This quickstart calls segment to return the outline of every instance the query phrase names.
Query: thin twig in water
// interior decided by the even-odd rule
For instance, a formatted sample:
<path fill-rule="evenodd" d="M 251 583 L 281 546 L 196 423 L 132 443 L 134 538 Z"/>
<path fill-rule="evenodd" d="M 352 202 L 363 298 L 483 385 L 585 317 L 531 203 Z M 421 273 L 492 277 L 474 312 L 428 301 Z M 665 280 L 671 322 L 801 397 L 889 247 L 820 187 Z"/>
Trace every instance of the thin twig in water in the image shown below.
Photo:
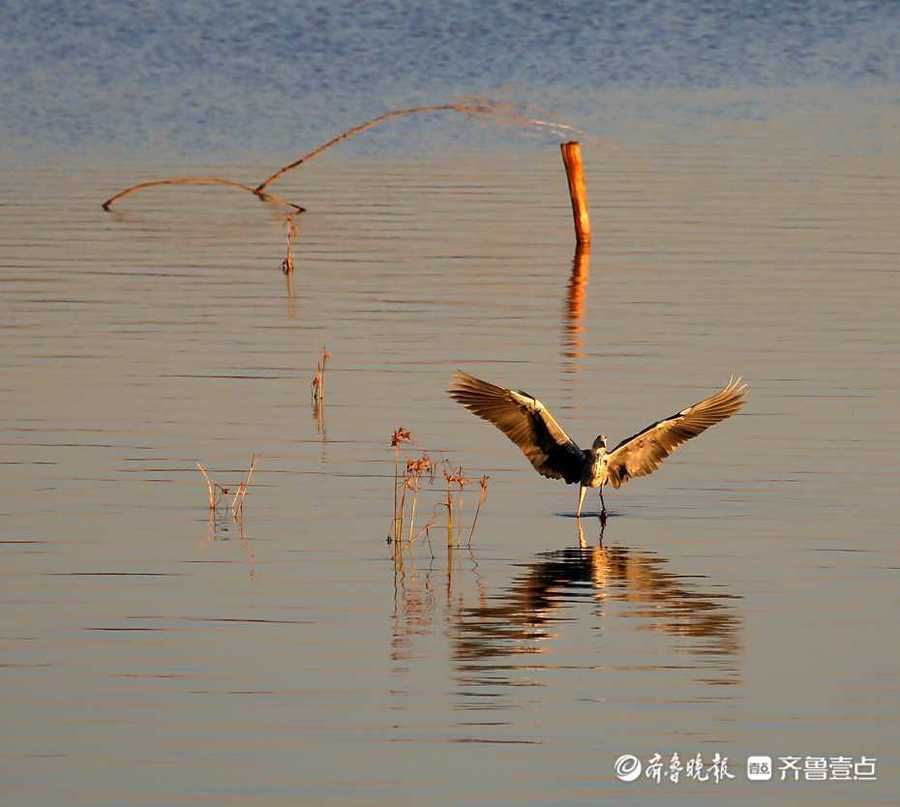
<path fill-rule="evenodd" d="M 481 490 L 479 501 L 477 505 L 472 524 L 470 530 L 467 543 L 467 547 L 471 547 L 471 543 L 481 508 L 487 497 L 489 476 L 483 475 L 479 481 Z"/>
<path fill-rule="evenodd" d="M 413 441 L 413 437 L 410 431 L 401 425 L 392 433 L 391 446 L 394 450 L 395 458 L 395 470 L 393 494 L 393 527 L 391 535 L 392 540 L 399 541 L 401 537 L 402 527 L 402 512 L 398 514 L 399 469 L 400 462 L 399 453 L 400 446 L 404 443 Z"/>
<path fill-rule="evenodd" d="M 430 538 L 430 531 L 438 524 L 437 513 L 437 507 L 432 512 L 428 521 L 410 540 L 410 544 L 412 544 L 417 540 L 424 535 L 433 559 L 434 554 Z"/>
<path fill-rule="evenodd" d="M 287 228 L 286 239 L 287 242 L 286 257 L 282 260 L 281 267 L 283 273 L 290 275 L 294 270 L 294 264 L 293 245 L 298 233 L 298 228 L 295 219 L 297 214 L 288 214 L 286 217 Z"/>
<path fill-rule="evenodd" d="M 424 453 L 417 459 L 407 461 L 405 479 L 405 487 L 413 492 L 413 498 L 408 532 L 407 533 L 407 540 L 412 542 L 414 534 L 414 525 L 418 494 L 420 489 L 422 477 L 427 473 L 433 472 L 434 465 L 428 455 Z"/>
<path fill-rule="evenodd" d="M 255 469 L 257 455 L 254 453 L 251 457 L 251 461 L 248 473 L 246 479 L 240 483 L 239 487 L 235 494 L 231 504 L 232 516 L 237 521 L 242 521 L 244 501 L 252 475 Z"/>
<path fill-rule="evenodd" d="M 204 478 L 208 487 L 208 493 L 209 509 L 214 512 L 216 509 L 218 501 L 218 492 L 215 483 L 210 478 L 207 470 L 205 466 L 198 462 L 195 464 Z"/>
<path fill-rule="evenodd" d="M 413 498 L 409 523 L 407 534 L 407 540 L 412 542 L 414 533 L 415 518 L 420 481 L 418 477 L 407 478 L 407 485 L 413 492 Z"/>
<path fill-rule="evenodd" d="M 325 439 L 325 372 L 327 360 L 332 356 L 323 346 L 323 351 L 321 359 L 317 362 L 316 371 L 311 383 L 312 411 L 313 417 L 316 423 L 317 432 Z"/>
<path fill-rule="evenodd" d="M 448 541 L 452 541 L 452 533 L 454 529 L 454 524 L 453 515 L 455 502 L 454 502 L 452 485 L 456 485 L 460 491 L 459 502 L 459 509 L 461 514 L 463 505 L 462 494 L 464 488 L 471 480 L 465 477 L 461 465 L 454 470 L 448 461 L 445 459 L 443 475 L 447 483 L 447 497 L 446 506 L 448 513 Z"/>
<path fill-rule="evenodd" d="M 499 124 L 550 129 L 557 133 L 578 131 L 571 126 L 528 116 L 515 104 L 497 102 L 476 97 L 461 99 L 455 102 L 420 106 L 390 111 L 343 131 L 290 163 L 281 167 L 255 187 L 227 178 L 203 176 L 178 176 L 139 182 L 120 191 L 102 202 L 102 208 L 109 213 L 113 204 L 131 194 L 149 188 L 170 185 L 219 185 L 251 193 L 263 202 L 278 204 L 290 209 L 287 219 L 288 223 L 286 257 L 280 262 L 283 273 L 290 275 L 294 268 L 293 244 L 298 232 L 293 218 L 306 211 L 303 207 L 265 189 L 287 173 L 312 159 L 338 143 L 349 139 L 390 120 L 419 113 L 451 111 Z"/>
<path fill-rule="evenodd" d="M 292 162 L 280 168 L 256 187 L 256 192 L 261 193 L 270 185 L 277 181 L 285 174 L 307 162 L 333 146 L 358 135 L 390 120 L 415 114 L 443 111 L 452 111 L 472 117 L 478 117 L 496 122 L 506 121 L 519 126 L 531 126 L 578 131 L 564 124 L 529 118 L 517 111 L 516 106 L 479 98 L 470 98 L 455 102 L 421 106 L 390 111 L 346 130 L 308 152 Z"/>
<path fill-rule="evenodd" d="M 325 376 L 326 364 L 331 355 L 323 345 L 323 350 L 321 358 L 317 363 L 316 372 L 311 383 L 312 394 L 313 402 L 325 401 Z"/>
<path fill-rule="evenodd" d="M 261 193 L 271 184 L 279 180 L 283 175 L 305 163 L 337 144 L 356 136 L 389 120 L 418 113 L 450 110 L 475 114 L 478 106 L 472 105 L 445 103 L 390 111 L 344 131 L 306 153 L 294 161 L 281 167 L 256 187 L 256 192 Z"/>
<path fill-rule="evenodd" d="M 153 187 L 169 185 L 220 185 L 245 191 L 254 195 L 263 202 L 270 202 L 293 208 L 296 214 L 305 212 L 305 208 L 289 201 L 280 196 L 270 193 L 264 193 L 255 188 L 240 182 L 224 178 L 210 177 L 181 176 L 141 182 L 125 188 L 103 202 L 101 206 L 105 211 L 109 212 L 112 204 L 125 197 L 138 191 Z"/>
<path fill-rule="evenodd" d="M 558 132 L 580 132 L 574 128 L 563 123 L 543 120 L 525 115 L 516 104 L 497 102 L 476 97 L 461 99 L 457 102 L 428 105 L 389 111 L 377 117 L 347 129 L 288 164 L 280 168 L 255 187 L 227 178 L 200 176 L 180 176 L 140 182 L 126 188 L 107 199 L 101 205 L 107 212 L 115 202 L 135 192 L 149 188 L 166 185 L 222 185 L 251 193 L 264 202 L 273 202 L 291 208 L 297 213 L 305 212 L 305 208 L 270 192 L 266 192 L 267 187 L 280 179 L 283 175 L 307 162 L 333 146 L 390 120 L 419 113 L 451 111 L 497 123 L 507 123 L 517 126 L 545 128 Z"/>

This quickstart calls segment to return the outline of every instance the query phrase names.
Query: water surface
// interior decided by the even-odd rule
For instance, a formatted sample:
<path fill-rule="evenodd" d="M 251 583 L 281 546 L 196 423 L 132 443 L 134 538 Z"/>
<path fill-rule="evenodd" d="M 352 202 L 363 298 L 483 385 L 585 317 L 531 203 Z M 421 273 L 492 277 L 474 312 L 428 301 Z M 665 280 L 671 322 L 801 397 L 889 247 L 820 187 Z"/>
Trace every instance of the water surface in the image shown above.
<path fill-rule="evenodd" d="M 97 202 L 157 166 L 8 166 L 18 196 L 1 220 L 3 340 L 2 508 L 4 706 L 9 732 L 3 745 L 4 789 L 11 803 L 184 804 L 210 800 L 396 802 L 426 791 L 449 803 L 642 799 L 665 787 L 667 798 L 759 798 L 740 767 L 748 753 L 877 756 L 878 783 L 767 785 L 791 800 L 862 801 L 893 793 L 898 659 L 895 646 L 897 425 L 898 169 L 897 156 L 774 148 L 765 125 L 736 147 L 589 150 L 587 156 L 596 238 L 591 255 L 576 257 L 557 149 L 405 160 L 330 157 L 285 181 L 282 192 L 304 203 L 292 282 L 278 272 L 285 227 L 274 212 L 241 194 L 219 189 L 158 189 L 124 200 L 116 216 L 104 215 Z M 746 412 L 687 445 L 656 474 L 612 493 L 602 547 L 597 519 L 573 520 L 577 490 L 538 477 L 504 437 L 448 399 L 443 390 L 456 367 L 539 394 L 583 445 L 602 429 L 614 440 L 713 391 L 735 370 L 753 385 Z M 467 489 L 460 545 L 448 550 L 443 518 L 396 569 L 389 545 L 394 462 L 389 435 L 401 424 L 417 438 L 404 457 L 424 450 L 492 480 L 471 547 L 464 546 L 477 494 Z M 739 777 L 722 785 L 617 783 L 611 769 L 618 754 L 728 754 Z M 229 486 L 240 480 L 254 451 L 260 455 L 242 530 L 224 517 L 211 532 L 197 460 Z M 309 381 L 323 345 L 331 352 L 322 422 L 309 407 Z M 253 178 L 270 164 L 199 165 L 197 172 Z M 441 494 L 424 491 L 420 525 Z"/>
<path fill-rule="evenodd" d="M 0 746 L 3 803 L 111 805 L 390 803 L 687 803 L 893 803 L 897 789 L 897 551 L 900 133 L 897 6 L 883 3 L 670 3 L 533 5 L 459 3 L 414 11 L 401 4 L 178 5 L 7 3 L 0 15 L 0 346 L 0 687 L 6 728 Z M 681 449 L 659 472 L 608 495 L 609 523 L 573 518 L 578 490 L 539 477 L 504 436 L 448 399 L 444 391 L 455 368 L 539 395 L 582 446 L 604 431 L 614 442 L 708 394 L 738 372 L 752 385 L 745 411 Z M 292 278 L 280 274 L 286 231 L 282 213 L 225 188 L 159 188 L 126 198 L 108 215 L 98 204 L 131 182 L 180 174 L 223 176 L 251 184 L 350 125 L 394 108 L 482 94 L 582 129 L 595 238 L 591 252 L 575 252 L 557 138 L 545 128 L 527 130 L 448 114 L 413 117 L 372 131 L 288 175 L 274 189 L 303 205 Z M 389 438 L 401 424 L 416 438 L 399 452 L 400 462 L 424 452 L 491 481 L 470 541 L 478 484 L 468 485 L 448 543 L 441 477 L 419 494 L 416 525 L 431 532 L 399 554 L 389 543 L 396 457 Z M 742 766 L 748 755 L 878 758 L 877 782 L 749 783 Z M 728 758 L 734 781 L 619 783 L 612 764 L 622 754 Z M 259 459 L 240 526 L 223 510 L 210 524 L 198 461 L 233 492 L 255 453 Z M 310 406 L 310 379 L 327 346 L 326 402 Z"/>

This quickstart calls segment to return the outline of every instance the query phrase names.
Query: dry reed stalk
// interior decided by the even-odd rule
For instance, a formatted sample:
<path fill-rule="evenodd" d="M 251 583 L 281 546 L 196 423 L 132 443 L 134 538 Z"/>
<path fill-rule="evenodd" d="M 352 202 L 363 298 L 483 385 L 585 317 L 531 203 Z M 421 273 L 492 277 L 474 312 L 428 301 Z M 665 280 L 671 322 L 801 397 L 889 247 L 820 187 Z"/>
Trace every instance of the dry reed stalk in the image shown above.
<path fill-rule="evenodd" d="M 279 180 L 283 175 L 307 162 L 333 146 L 390 120 L 419 113 L 443 111 L 453 111 L 472 117 L 478 117 L 497 123 L 508 123 L 518 126 L 549 128 L 557 132 L 565 131 L 572 132 L 577 130 L 566 124 L 529 117 L 523 114 L 512 104 L 495 102 L 487 99 L 471 98 L 452 103 L 435 104 L 390 111 L 344 131 L 276 171 L 255 187 L 233 180 L 217 177 L 179 176 L 141 182 L 128 187 L 115 194 L 102 203 L 103 210 L 109 211 L 112 204 L 125 197 L 140 190 L 163 185 L 220 185 L 245 191 L 253 194 L 262 201 L 280 204 L 291 208 L 297 213 L 305 212 L 305 208 L 265 190 L 270 185 Z"/>
<path fill-rule="evenodd" d="M 423 453 L 418 459 L 408 461 L 406 471 L 407 486 L 413 491 L 413 499 L 411 507 L 410 525 L 407 534 L 407 540 L 412 542 L 414 533 L 414 524 L 418 493 L 421 487 L 421 480 L 425 474 L 431 473 L 432 482 L 434 477 L 434 465 L 427 453 Z"/>
<path fill-rule="evenodd" d="M 416 510 L 418 494 L 420 487 L 420 481 L 418 477 L 413 477 L 408 482 L 413 493 L 413 497 L 410 516 L 409 525 L 407 532 L 407 540 L 411 543 L 413 539 Z"/>
<path fill-rule="evenodd" d="M 591 244 L 591 226 L 580 144 L 576 140 L 561 144 L 561 153 L 565 168 L 572 209 L 577 242 L 581 244 Z"/>
<path fill-rule="evenodd" d="M 470 530 L 467 543 L 467 547 L 470 547 L 481 508 L 487 497 L 488 489 L 489 476 L 483 475 L 479 480 L 481 492 Z"/>
<path fill-rule="evenodd" d="M 316 425 L 316 430 L 317 434 L 321 435 L 324 441 L 326 437 L 325 410 L 322 400 L 314 400 L 312 403 L 312 415 Z"/>
<path fill-rule="evenodd" d="M 390 536 L 396 543 L 398 539 L 398 496 L 399 474 L 399 459 L 395 459 L 395 473 L 393 499 L 393 525 Z"/>
<path fill-rule="evenodd" d="M 401 581 L 405 579 L 405 558 L 401 542 L 398 540 L 393 540 L 393 558 L 394 564 L 395 586 L 396 587 L 398 580 Z"/>
<path fill-rule="evenodd" d="M 394 535 L 394 539 L 397 544 L 402 543 L 403 539 L 403 524 L 405 516 L 406 491 L 407 489 L 406 481 L 405 478 L 401 487 L 401 492 L 397 517 L 396 529 Z"/>
<path fill-rule="evenodd" d="M 218 492 L 215 484 L 210 478 L 207 470 L 205 466 L 198 462 L 195 464 L 204 478 L 208 487 L 208 495 L 209 509 L 214 512 L 216 511 L 218 500 Z"/>
<path fill-rule="evenodd" d="M 399 466 L 400 462 L 399 453 L 400 446 L 404 443 L 413 441 L 413 437 L 410 431 L 401 425 L 393 432 L 390 445 L 394 449 L 395 459 L 395 472 L 393 494 L 393 524 L 392 537 L 395 541 L 399 540 L 399 533 L 402 529 L 398 520 L 398 493 L 400 481 L 399 474 Z M 399 517 L 402 521 L 402 510 Z"/>
<path fill-rule="evenodd" d="M 331 355 L 323 345 L 323 350 L 321 358 L 317 363 L 316 372 L 311 383 L 312 393 L 313 402 L 325 401 L 325 376 L 326 364 Z"/>
<path fill-rule="evenodd" d="M 279 204 L 293 209 L 296 214 L 305 212 L 305 208 L 289 201 L 280 196 L 270 193 L 264 193 L 253 187 L 233 180 L 216 177 L 199 177 L 188 176 L 184 177 L 173 177 L 141 182 L 123 189 L 102 203 L 101 207 L 108 212 L 112 204 L 131 194 L 148 188 L 167 185 L 220 185 L 245 191 L 252 194 L 262 201 Z"/>
<path fill-rule="evenodd" d="M 317 432 L 325 437 L 325 372 L 327 360 L 332 356 L 323 346 L 322 358 L 317 362 L 316 371 L 311 383 L 312 409 L 312 413 L 316 424 Z"/>
<path fill-rule="evenodd" d="M 436 512 L 432 511 L 431 515 L 425 525 L 412 537 L 411 542 L 414 542 L 424 535 L 430 544 L 430 532 L 437 524 L 437 519 Z"/>
<path fill-rule="evenodd" d="M 446 493 L 447 493 L 447 499 L 445 505 L 447 512 L 447 518 L 448 542 L 453 541 L 454 520 L 453 517 L 453 501 L 451 488 L 448 485 Z"/>
<path fill-rule="evenodd" d="M 235 521 L 242 521 L 244 501 L 250 481 L 255 469 L 257 457 L 255 453 L 251 455 L 251 461 L 247 476 L 241 483 L 233 498 L 231 506 L 232 515 Z"/>
<path fill-rule="evenodd" d="M 405 521 L 407 492 L 411 491 L 413 495 L 411 508 L 410 525 L 407 537 L 411 536 L 413 532 L 418 493 L 420 489 L 421 477 L 432 465 L 427 455 L 423 454 L 420 458 L 407 460 L 403 479 L 402 492 L 398 508 L 395 504 L 394 540 L 403 542 L 403 525 Z"/>
<path fill-rule="evenodd" d="M 452 474 L 448 461 L 444 460 L 444 464 L 443 475 L 447 483 L 446 492 L 446 499 L 445 506 L 447 510 L 448 518 L 448 542 L 452 541 L 453 522 L 453 510 L 454 504 L 451 485 L 450 481 Z"/>
<path fill-rule="evenodd" d="M 446 565 L 447 569 L 446 590 L 447 601 L 449 602 L 452 593 L 452 589 L 454 565 L 454 551 L 456 544 L 454 532 L 452 524 L 448 522 L 447 553 L 447 558 Z"/>
<path fill-rule="evenodd" d="M 547 127 L 556 130 L 578 131 L 565 124 L 529 118 L 517 111 L 515 105 L 496 102 L 487 99 L 471 98 L 453 102 L 420 106 L 390 111 L 346 130 L 301 156 L 293 162 L 281 167 L 256 187 L 255 191 L 260 194 L 271 184 L 277 181 L 285 174 L 307 162 L 328 149 L 390 120 L 416 114 L 443 111 L 452 111 L 472 117 L 478 117 L 490 120 L 496 123 L 507 121 L 515 125 L 522 126 Z"/>
<path fill-rule="evenodd" d="M 271 184 L 277 181 L 285 174 L 307 162 L 337 144 L 354 137 L 389 120 L 418 113 L 441 111 L 455 111 L 467 114 L 479 114 L 480 107 L 476 104 L 452 103 L 422 106 L 390 111 L 346 130 L 304 154 L 294 161 L 281 167 L 256 187 L 255 191 L 260 194 Z"/>
<path fill-rule="evenodd" d="M 294 271 L 294 264 L 293 245 L 298 233 L 298 228 L 295 221 L 296 214 L 289 214 L 286 218 L 287 228 L 286 239 L 287 243 L 286 250 L 286 255 L 281 264 L 282 272 L 288 275 Z"/>
<path fill-rule="evenodd" d="M 451 534 L 454 528 L 453 514 L 454 510 L 454 503 L 452 486 L 456 484 L 460 492 L 460 513 L 462 510 L 462 492 L 464 488 L 471 480 L 465 477 L 461 465 L 454 470 L 447 460 L 445 460 L 443 474 L 447 484 L 447 498 L 446 505 L 448 513 L 448 540 L 451 540 Z"/>

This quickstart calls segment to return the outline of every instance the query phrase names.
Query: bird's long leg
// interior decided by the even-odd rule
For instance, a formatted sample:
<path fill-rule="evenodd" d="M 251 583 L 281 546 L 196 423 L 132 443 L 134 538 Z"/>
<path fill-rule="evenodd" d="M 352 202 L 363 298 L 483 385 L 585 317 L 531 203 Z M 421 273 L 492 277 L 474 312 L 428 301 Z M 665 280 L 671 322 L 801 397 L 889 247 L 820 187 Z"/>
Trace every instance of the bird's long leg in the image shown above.
<path fill-rule="evenodd" d="M 602 490 L 603 490 L 602 484 L 599 489 L 599 493 L 601 501 L 602 511 L 601 509 L 601 513 L 604 517 L 607 512 L 604 499 Z"/>
<path fill-rule="evenodd" d="M 579 499 L 577 511 L 576 516 L 580 518 L 583 504 L 587 489 L 582 483 L 579 490 Z"/>

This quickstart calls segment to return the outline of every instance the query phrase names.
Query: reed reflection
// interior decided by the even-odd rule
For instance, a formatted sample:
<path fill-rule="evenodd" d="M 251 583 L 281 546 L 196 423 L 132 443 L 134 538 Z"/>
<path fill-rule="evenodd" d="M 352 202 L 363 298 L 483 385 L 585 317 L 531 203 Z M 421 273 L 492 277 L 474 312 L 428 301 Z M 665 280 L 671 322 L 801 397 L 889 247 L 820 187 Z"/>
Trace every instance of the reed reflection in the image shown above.
<path fill-rule="evenodd" d="M 426 530 L 425 539 L 420 544 L 429 557 L 420 563 L 414 551 L 404 550 L 400 542 L 392 541 L 394 573 L 394 607 L 392 617 L 391 660 L 395 672 L 407 671 L 409 660 L 415 656 L 414 645 L 416 637 L 433 633 L 436 618 L 446 620 L 452 612 L 474 602 L 484 605 L 486 601 L 486 589 L 473 546 L 459 544 L 462 530 L 449 521 L 446 526 L 445 561 L 441 564 L 431 539 L 430 530 Z M 444 531 L 435 529 L 436 534 Z"/>

